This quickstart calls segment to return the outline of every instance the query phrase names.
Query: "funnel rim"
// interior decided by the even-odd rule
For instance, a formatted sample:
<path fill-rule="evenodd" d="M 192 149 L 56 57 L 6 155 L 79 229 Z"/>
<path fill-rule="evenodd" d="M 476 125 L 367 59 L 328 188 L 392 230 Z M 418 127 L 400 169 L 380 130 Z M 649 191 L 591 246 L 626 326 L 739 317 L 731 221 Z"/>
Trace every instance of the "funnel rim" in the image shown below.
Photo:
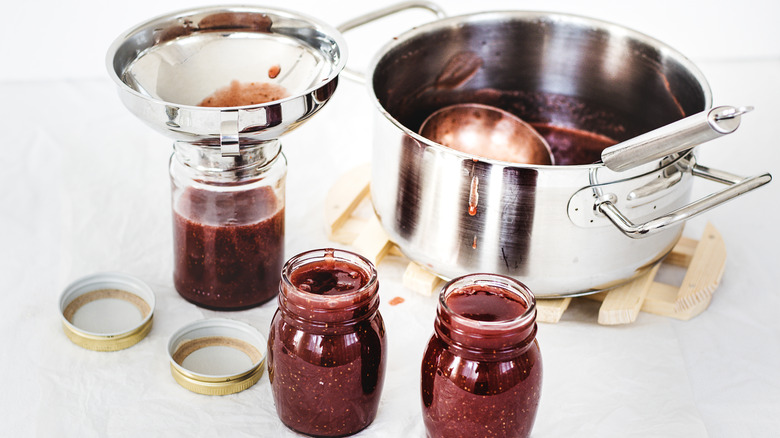
<path fill-rule="evenodd" d="M 122 32 L 110 45 L 105 58 L 106 65 L 109 75 L 113 81 L 123 92 L 127 92 L 136 97 L 156 104 L 190 110 L 213 112 L 217 112 L 241 110 L 254 110 L 295 100 L 303 96 L 311 94 L 338 78 L 346 65 L 348 57 L 348 49 L 342 33 L 334 27 L 314 17 L 287 9 L 281 8 L 239 4 L 229 4 L 190 8 L 183 9 L 158 15 L 131 27 Z M 168 22 L 173 20 L 207 12 L 253 12 L 267 14 L 304 21 L 311 25 L 311 28 L 319 31 L 334 41 L 339 53 L 338 62 L 333 62 L 331 70 L 325 78 L 295 95 L 259 104 L 224 107 L 207 107 L 196 105 L 171 102 L 139 92 L 122 80 L 114 65 L 115 60 L 120 48 L 133 36 L 157 23 Z M 156 43 L 145 48 L 135 58 L 155 47 Z M 128 63 L 123 66 L 123 73 L 132 63 Z"/>

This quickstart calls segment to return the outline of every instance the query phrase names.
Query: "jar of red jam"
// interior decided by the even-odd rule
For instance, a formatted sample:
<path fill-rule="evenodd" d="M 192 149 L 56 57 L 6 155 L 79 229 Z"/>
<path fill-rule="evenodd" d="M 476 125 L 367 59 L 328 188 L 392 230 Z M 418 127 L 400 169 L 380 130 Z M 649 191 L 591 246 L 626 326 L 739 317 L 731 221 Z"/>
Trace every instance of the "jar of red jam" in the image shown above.
<path fill-rule="evenodd" d="M 278 140 L 254 145 L 242 145 L 237 156 L 223 156 L 219 147 L 181 142 L 176 142 L 169 169 L 172 183 L 172 198 L 174 242 L 174 284 L 179 294 L 189 301 L 203 307 L 219 310 L 235 310 L 248 308 L 267 302 L 277 294 L 281 268 L 284 262 L 284 224 L 286 161 Z"/>
<path fill-rule="evenodd" d="M 537 329 L 535 299 L 532 293 L 522 283 L 507 277 L 489 274 L 474 274 L 455 279 L 446 284 L 440 294 L 433 334 L 423 357 L 421 382 L 423 418 L 428 437 L 525 437 L 530 434 L 538 407 L 542 378 L 542 364 L 540 350 L 535 337 Z"/>
<path fill-rule="evenodd" d="M 297 432 L 315 436 L 341 436 L 353 434 L 367 427 L 375 418 L 383 386 L 386 362 L 386 339 L 383 319 L 378 310 L 379 302 L 377 274 L 372 264 L 362 256 L 343 250 L 323 249 L 302 253 L 289 260 L 283 268 L 278 299 L 279 306 L 272 320 L 268 343 L 268 371 L 277 413 L 284 424 Z"/>

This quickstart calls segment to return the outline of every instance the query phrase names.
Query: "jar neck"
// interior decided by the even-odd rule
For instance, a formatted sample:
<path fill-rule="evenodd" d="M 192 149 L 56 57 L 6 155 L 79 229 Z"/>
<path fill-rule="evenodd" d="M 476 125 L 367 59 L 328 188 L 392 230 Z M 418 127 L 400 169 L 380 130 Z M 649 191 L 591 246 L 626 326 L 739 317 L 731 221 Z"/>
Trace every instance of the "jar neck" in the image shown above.
<path fill-rule="evenodd" d="M 508 358 L 524 353 L 533 343 L 537 331 L 535 298 L 526 286 L 512 278 L 491 274 L 472 274 L 452 280 L 444 286 L 440 294 L 436 319 L 434 324 L 435 334 L 462 356 L 486 360 Z M 482 291 L 500 301 L 504 299 L 509 306 L 499 305 L 505 309 L 515 307 L 520 310 L 506 318 L 488 319 L 468 314 L 454 305 L 453 298 L 462 294 L 468 294 L 474 291 Z"/>
<path fill-rule="evenodd" d="M 173 146 L 174 150 L 172 160 L 191 171 L 199 174 L 205 178 L 215 180 L 228 179 L 232 180 L 257 176 L 261 174 L 273 164 L 281 155 L 281 143 L 278 139 L 265 142 L 242 146 L 237 156 L 223 156 L 219 146 L 198 144 L 181 141 L 176 141 Z"/>
<path fill-rule="evenodd" d="M 299 328 L 327 333 L 337 333 L 371 317 L 377 313 L 379 301 L 377 273 L 373 265 L 365 258 L 349 251 L 330 249 L 321 249 L 302 253 L 288 260 L 282 270 L 282 278 L 280 283 L 279 310 L 286 319 Z M 332 295 L 323 295 L 305 291 L 295 285 L 291 280 L 296 270 L 309 268 L 316 266 L 326 269 L 337 266 L 346 266 L 360 272 L 367 281 L 359 289 L 344 293 Z"/>

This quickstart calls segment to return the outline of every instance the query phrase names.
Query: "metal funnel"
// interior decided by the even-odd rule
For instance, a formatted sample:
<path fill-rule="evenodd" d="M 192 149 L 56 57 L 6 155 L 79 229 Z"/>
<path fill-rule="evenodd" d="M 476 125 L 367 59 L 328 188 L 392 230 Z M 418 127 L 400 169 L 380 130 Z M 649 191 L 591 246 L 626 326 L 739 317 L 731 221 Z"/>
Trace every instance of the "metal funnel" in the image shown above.
<path fill-rule="evenodd" d="M 239 146 L 255 144 L 275 139 L 298 126 L 321 108 L 335 92 L 339 74 L 346 64 L 346 47 L 342 36 L 337 30 L 315 19 L 285 10 L 248 6 L 218 6 L 181 11 L 155 18 L 130 29 L 114 41 L 107 54 L 107 66 L 110 75 L 119 87 L 119 94 L 125 106 L 144 122 L 176 140 L 221 147 L 223 155 L 237 155 Z M 198 106 L 205 98 L 234 81 L 276 84 L 285 88 L 288 97 L 266 103 L 231 107 L 206 107 Z"/>

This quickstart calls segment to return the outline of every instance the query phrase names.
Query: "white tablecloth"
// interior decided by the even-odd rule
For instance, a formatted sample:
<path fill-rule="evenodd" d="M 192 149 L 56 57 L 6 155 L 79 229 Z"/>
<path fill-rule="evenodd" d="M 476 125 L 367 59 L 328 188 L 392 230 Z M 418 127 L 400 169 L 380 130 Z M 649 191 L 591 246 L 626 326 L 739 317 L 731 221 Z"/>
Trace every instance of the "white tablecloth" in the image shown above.
<path fill-rule="evenodd" d="M 170 374 L 166 350 L 168 338 L 178 328 L 199 318 L 222 316 L 250 323 L 266 335 L 276 302 L 242 312 L 217 312 L 200 309 L 179 297 L 172 285 L 172 243 L 167 164 L 172 142 L 141 123 L 122 106 L 108 77 L 76 79 L 14 80 L 0 81 L 0 118 L 5 154 L 0 175 L 1 276 L 4 283 L 0 311 L 1 370 L 4 382 L 0 398 L 0 420 L 5 436 L 294 436 L 276 417 L 267 376 L 243 393 L 221 397 L 195 395 L 176 384 Z M 725 274 L 708 310 L 688 323 L 642 313 L 633 325 L 607 327 L 596 324 L 598 305 L 588 300 L 575 300 L 559 324 L 541 324 L 538 336 L 544 358 L 544 382 L 534 437 L 585 436 L 776 436 L 780 431 L 780 305 L 777 219 L 780 215 L 780 184 L 774 183 L 689 222 L 684 235 L 697 239 L 709 220 L 721 231 L 729 253 Z M 341 173 L 370 160 L 372 104 L 364 87 L 344 80 L 330 104 L 303 127 L 282 139 L 288 162 L 286 257 L 311 248 L 330 246 L 324 227 L 323 204 L 327 190 Z M 780 176 L 780 154 L 777 142 L 780 58 L 702 60 L 698 61 L 714 90 L 715 104 L 755 105 L 736 134 L 700 147 L 700 163 L 744 175 L 768 171 Z M 422 352 L 431 332 L 436 299 L 411 293 L 400 285 L 404 263 L 391 257 L 379 266 L 383 315 L 386 322 L 389 346 L 387 378 L 377 419 L 360 437 L 423 436 L 419 395 L 419 369 Z M 81 276 L 105 270 L 129 272 L 153 287 L 157 298 L 154 327 L 148 337 L 130 349 L 112 353 L 90 352 L 71 343 L 61 329 L 57 297 L 67 284 Z M 693 194 L 701 196 L 719 186 L 697 180 Z M 400 306 L 387 304 L 394 296 L 406 299 Z"/>

